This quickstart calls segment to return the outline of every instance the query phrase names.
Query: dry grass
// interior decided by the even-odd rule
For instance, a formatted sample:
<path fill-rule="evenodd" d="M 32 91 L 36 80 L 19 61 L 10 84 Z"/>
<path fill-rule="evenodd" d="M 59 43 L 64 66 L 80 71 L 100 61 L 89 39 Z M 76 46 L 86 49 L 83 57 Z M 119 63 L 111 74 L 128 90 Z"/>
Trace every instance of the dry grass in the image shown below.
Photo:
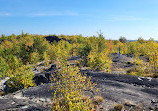
<path fill-rule="evenodd" d="M 122 104 L 117 104 L 119 105 L 115 105 L 114 108 L 116 111 L 123 111 L 124 109 L 124 105 Z"/>
<path fill-rule="evenodd" d="M 86 101 L 91 98 L 88 96 L 83 95 L 81 98 L 83 102 L 84 101 L 85 102 Z"/>
<path fill-rule="evenodd" d="M 1 91 L 0 94 L 0 96 L 4 96 L 5 94 L 5 92 Z"/>
<path fill-rule="evenodd" d="M 112 71 L 126 71 L 126 70 L 122 68 L 118 68 L 116 67 L 112 69 L 114 70 Z"/>
<path fill-rule="evenodd" d="M 95 105 L 101 105 L 104 101 L 103 97 L 99 96 L 95 96 L 92 100 L 92 103 Z"/>

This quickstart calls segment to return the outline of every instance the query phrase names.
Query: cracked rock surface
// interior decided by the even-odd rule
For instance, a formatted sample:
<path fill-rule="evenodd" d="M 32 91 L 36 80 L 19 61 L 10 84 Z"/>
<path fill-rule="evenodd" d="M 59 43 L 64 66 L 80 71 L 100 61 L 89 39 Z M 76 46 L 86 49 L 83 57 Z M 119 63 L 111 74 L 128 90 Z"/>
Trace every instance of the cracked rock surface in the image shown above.
<path fill-rule="evenodd" d="M 98 88 L 100 92 L 96 92 L 93 94 L 89 91 L 85 92 L 85 94 L 91 96 L 98 95 L 103 97 L 104 99 L 104 103 L 102 104 L 104 109 L 104 110 L 111 111 L 110 110 L 113 106 L 117 104 L 121 104 L 125 102 L 129 102 L 135 104 L 142 104 L 149 109 L 154 109 L 154 107 L 158 105 L 158 79 L 156 79 L 148 77 L 138 77 L 129 75 L 113 74 L 102 72 L 93 71 L 81 70 L 82 73 L 86 73 L 88 77 L 91 77 L 93 82 L 97 83 L 97 85 L 94 89 Z M 41 82 L 38 86 L 25 89 L 4 96 L 0 96 L 0 111 L 51 111 L 51 100 L 53 97 L 52 92 L 53 94 L 53 89 L 51 89 L 51 85 L 56 84 L 54 83 L 49 83 L 49 79 L 47 83 L 47 81 Z M 128 61 L 132 59 L 122 57 L 122 59 L 121 60 L 117 60 L 117 55 L 113 55 L 115 56 L 113 57 L 115 61 L 121 64 L 123 63 L 124 64 L 125 59 Z M 43 80 L 47 80 L 47 74 L 49 75 L 52 72 L 48 72 L 37 74 L 37 78 L 41 76 L 46 78 L 46 79 Z M 126 62 L 127 66 L 128 65 L 130 64 Z"/>

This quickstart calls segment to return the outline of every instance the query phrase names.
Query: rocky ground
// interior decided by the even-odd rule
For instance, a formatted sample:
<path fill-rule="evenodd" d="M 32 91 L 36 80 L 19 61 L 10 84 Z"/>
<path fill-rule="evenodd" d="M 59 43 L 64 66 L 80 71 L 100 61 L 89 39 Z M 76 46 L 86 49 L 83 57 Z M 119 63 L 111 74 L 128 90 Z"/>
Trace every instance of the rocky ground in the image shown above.
<path fill-rule="evenodd" d="M 128 110 L 133 111 L 137 110 L 133 108 L 135 108 L 139 109 L 141 106 L 141 110 L 147 111 L 151 111 L 153 110 L 158 111 L 157 109 L 158 101 L 158 80 L 148 77 L 148 78 L 132 76 L 128 75 L 123 75 L 125 69 L 134 67 L 131 61 L 133 61 L 133 57 L 130 57 L 126 55 L 122 55 L 118 59 L 118 54 L 114 54 L 112 55 L 113 61 L 113 66 L 112 68 L 114 69 L 111 74 L 104 72 L 98 72 L 82 69 L 81 70 L 82 73 L 86 74 L 91 77 L 93 81 L 97 84 L 96 88 L 98 88 L 99 92 L 93 94 L 93 93 L 89 91 L 85 92 L 85 94 L 89 95 L 94 96 L 98 95 L 103 97 L 104 99 L 101 110 L 109 111 L 113 111 L 113 109 L 114 105 L 116 110 L 118 106 L 115 106 L 118 104 L 122 105 L 122 103 L 125 111 L 128 106 Z M 53 97 L 52 92 L 53 94 L 53 90 L 51 89 L 51 85 L 54 85 L 50 83 L 49 76 L 52 72 L 56 65 L 52 65 L 52 67 L 44 72 L 41 72 L 38 68 L 34 69 L 35 74 L 36 78 L 35 79 L 38 86 L 34 87 L 32 87 L 18 91 L 14 93 L 3 96 L 0 96 L 0 111 L 47 111 L 51 110 L 51 100 Z M 71 59 L 68 60 L 71 61 L 79 59 L 78 57 L 74 57 Z"/>

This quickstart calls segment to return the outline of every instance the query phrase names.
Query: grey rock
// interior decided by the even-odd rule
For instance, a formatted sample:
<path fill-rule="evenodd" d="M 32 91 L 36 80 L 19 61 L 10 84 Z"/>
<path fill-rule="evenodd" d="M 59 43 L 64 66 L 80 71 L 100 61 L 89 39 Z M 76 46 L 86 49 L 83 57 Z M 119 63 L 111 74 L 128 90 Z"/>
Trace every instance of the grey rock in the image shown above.
<path fill-rule="evenodd" d="M 9 78 L 10 77 L 4 77 L 6 78 L 2 78 L 0 81 L 0 93 L 2 90 L 3 92 L 6 86 L 6 83 Z"/>

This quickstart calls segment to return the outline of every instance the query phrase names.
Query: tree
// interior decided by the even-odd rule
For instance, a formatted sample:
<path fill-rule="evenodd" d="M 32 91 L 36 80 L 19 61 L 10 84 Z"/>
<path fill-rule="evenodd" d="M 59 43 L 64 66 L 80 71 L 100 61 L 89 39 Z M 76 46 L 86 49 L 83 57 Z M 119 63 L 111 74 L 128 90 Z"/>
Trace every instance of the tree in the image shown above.
<path fill-rule="evenodd" d="M 7 81 L 7 85 L 8 85 L 10 90 L 5 91 L 8 93 L 11 93 L 15 91 L 20 90 L 24 88 L 31 87 L 29 86 L 34 86 L 33 77 L 34 79 L 34 74 L 32 72 L 32 67 L 29 66 L 29 67 L 25 65 L 24 65 L 20 67 L 15 69 L 16 70 L 8 70 L 7 75 L 8 73 L 9 80 Z"/>
<path fill-rule="evenodd" d="M 2 41 L 3 40 L 6 38 L 4 34 L 2 34 L 1 37 Z"/>
<path fill-rule="evenodd" d="M 88 65 L 94 70 L 100 71 L 101 70 L 105 70 L 106 68 L 107 72 L 111 72 L 110 67 L 111 69 L 111 64 L 112 62 L 110 57 L 109 56 L 109 50 L 105 50 L 105 51 L 100 52 L 102 53 L 93 52 L 91 51 L 88 57 Z"/>
<path fill-rule="evenodd" d="M 25 35 L 23 29 L 21 35 L 23 38 Z"/>
<path fill-rule="evenodd" d="M 119 39 L 119 41 L 123 43 L 127 42 L 127 39 L 126 38 L 121 36 Z"/>
<path fill-rule="evenodd" d="M 91 45 L 87 43 L 86 45 L 80 47 L 79 50 L 79 54 L 83 61 L 82 60 L 83 65 L 87 66 L 87 61 L 88 63 L 87 57 L 90 53 L 90 52 L 92 49 Z"/>
<path fill-rule="evenodd" d="M 152 42 L 150 41 L 154 42 L 154 38 L 150 37 L 149 41 Z"/>
<path fill-rule="evenodd" d="M 98 35 L 98 51 L 99 53 L 103 51 L 101 50 L 104 50 L 106 48 L 105 39 L 102 32 L 101 33 L 101 29 L 98 33 L 97 31 Z"/>
<path fill-rule="evenodd" d="M 137 41 L 140 43 L 144 43 L 146 41 L 141 37 L 139 37 Z"/>

